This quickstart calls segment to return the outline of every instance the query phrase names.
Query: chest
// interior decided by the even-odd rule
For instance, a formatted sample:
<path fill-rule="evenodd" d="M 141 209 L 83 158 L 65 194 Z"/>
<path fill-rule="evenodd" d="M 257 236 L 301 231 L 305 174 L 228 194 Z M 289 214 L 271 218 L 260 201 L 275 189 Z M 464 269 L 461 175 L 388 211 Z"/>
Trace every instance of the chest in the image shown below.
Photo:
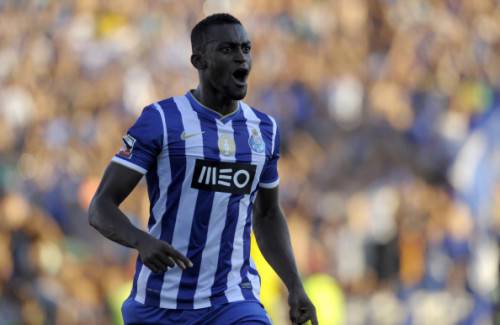
<path fill-rule="evenodd" d="M 224 123 L 217 121 L 195 120 L 185 120 L 181 127 L 172 127 L 168 130 L 167 139 L 167 144 L 164 148 L 165 160 L 176 170 L 183 170 L 179 175 L 187 179 L 192 189 L 237 194 L 250 194 L 256 187 L 261 173 L 270 153 L 270 142 L 260 128 L 258 124 L 243 120 Z M 175 166 L 185 166 L 185 168 L 179 168 Z"/>
<path fill-rule="evenodd" d="M 234 162 L 256 165 L 263 165 L 270 154 L 270 140 L 267 135 L 261 131 L 258 124 L 247 121 L 232 121 L 228 123 L 223 123 L 219 121 L 206 121 L 202 119 L 197 121 L 186 121 L 182 128 L 170 129 L 167 136 L 167 148 L 169 156 L 183 156 L 198 159 L 215 161 Z"/>

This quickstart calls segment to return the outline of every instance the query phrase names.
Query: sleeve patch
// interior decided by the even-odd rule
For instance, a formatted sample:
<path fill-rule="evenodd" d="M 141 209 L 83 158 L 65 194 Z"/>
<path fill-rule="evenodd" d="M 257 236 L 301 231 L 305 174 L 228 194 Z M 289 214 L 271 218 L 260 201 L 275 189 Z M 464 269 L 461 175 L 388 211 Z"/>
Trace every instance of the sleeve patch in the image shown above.
<path fill-rule="evenodd" d="M 129 134 L 126 134 L 122 139 L 124 144 L 121 148 L 118 153 L 118 156 L 128 159 L 132 159 L 133 150 L 136 140 L 136 139 Z"/>

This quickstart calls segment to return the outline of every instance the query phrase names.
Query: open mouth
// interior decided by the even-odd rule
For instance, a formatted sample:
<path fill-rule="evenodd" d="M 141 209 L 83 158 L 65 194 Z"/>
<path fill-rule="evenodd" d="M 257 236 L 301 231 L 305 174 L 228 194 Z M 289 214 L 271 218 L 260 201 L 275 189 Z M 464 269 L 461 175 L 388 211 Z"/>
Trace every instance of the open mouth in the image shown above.
<path fill-rule="evenodd" d="M 239 68 L 233 72 L 233 76 L 237 83 L 241 84 L 245 84 L 249 73 L 249 70 L 245 68 Z"/>

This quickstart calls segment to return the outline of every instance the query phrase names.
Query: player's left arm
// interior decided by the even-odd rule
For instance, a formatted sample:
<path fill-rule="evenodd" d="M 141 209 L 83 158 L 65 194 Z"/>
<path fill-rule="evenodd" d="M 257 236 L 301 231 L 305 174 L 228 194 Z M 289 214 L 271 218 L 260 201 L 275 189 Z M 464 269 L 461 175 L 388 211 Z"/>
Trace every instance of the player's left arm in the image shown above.
<path fill-rule="evenodd" d="M 301 324 L 310 319 L 313 325 L 318 324 L 315 308 L 306 294 L 299 275 L 292 250 L 289 232 L 286 220 L 279 204 L 279 191 L 278 186 L 269 189 L 260 187 L 258 192 L 254 207 L 253 222 L 253 227 L 258 246 L 266 260 L 272 267 L 285 284 L 289 292 L 290 318 L 294 324 Z"/>

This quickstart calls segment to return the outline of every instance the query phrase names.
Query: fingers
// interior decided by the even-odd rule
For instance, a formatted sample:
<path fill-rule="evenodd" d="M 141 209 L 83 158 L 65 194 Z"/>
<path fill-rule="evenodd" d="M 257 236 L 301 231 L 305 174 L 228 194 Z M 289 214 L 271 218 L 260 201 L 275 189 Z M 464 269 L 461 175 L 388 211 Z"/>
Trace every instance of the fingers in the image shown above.
<path fill-rule="evenodd" d="M 143 263 L 155 273 L 163 273 L 167 271 L 169 266 L 171 268 L 175 266 L 175 263 L 172 258 L 168 256 L 165 252 L 159 251 L 158 251 L 148 258 L 144 260 L 143 259 Z"/>
<path fill-rule="evenodd" d="M 313 306 L 307 306 L 309 307 L 295 308 L 291 308 L 290 311 L 290 318 L 293 324 L 303 324 L 310 320 L 312 325 L 318 325 L 318 322 L 315 310 Z"/>
<path fill-rule="evenodd" d="M 310 319 L 310 315 L 309 310 L 308 310 L 305 308 L 301 308 L 301 309 L 297 318 L 297 322 L 300 324 L 304 323 L 308 320 Z"/>
<path fill-rule="evenodd" d="M 312 325 L 318 325 L 318 321 L 317 316 L 315 311 L 313 311 L 310 320 L 311 318 L 311 321 Z"/>
<path fill-rule="evenodd" d="M 298 309 L 293 307 L 290 309 L 290 313 L 289 315 L 293 325 L 298 324 L 299 324 L 298 322 L 299 314 Z"/>
<path fill-rule="evenodd" d="M 174 260 L 170 257 L 164 252 L 161 252 L 161 254 L 159 254 L 158 259 L 165 268 L 168 267 L 172 268 L 173 266 L 174 268 L 175 264 Z"/>
<path fill-rule="evenodd" d="M 162 264 L 155 260 L 150 260 L 146 263 L 147 262 L 143 263 L 154 273 L 160 273 L 164 272 L 165 268 Z"/>
<path fill-rule="evenodd" d="M 312 325 L 318 325 L 318 322 L 316 312 L 314 306 L 311 305 L 307 310 L 306 314 L 305 315 L 305 320 L 302 322 L 307 322 L 305 321 L 310 320 Z"/>
<path fill-rule="evenodd" d="M 193 264 L 189 259 L 179 252 L 172 247 L 168 245 L 168 250 L 169 256 L 171 256 L 177 265 L 183 269 L 186 269 L 187 267 L 191 267 L 194 265 Z"/>
<path fill-rule="evenodd" d="M 301 314 L 296 320 L 297 324 L 303 324 L 307 322 L 309 320 L 313 321 L 312 320 L 313 317 L 308 313 L 303 313 L 305 314 Z M 313 322 L 312 322 L 313 324 L 315 323 Z M 315 324 L 317 325 L 317 323 Z"/>
<path fill-rule="evenodd" d="M 187 266 L 182 260 L 175 258 L 172 259 L 174 260 L 176 265 L 177 265 L 184 270 L 185 268 L 186 270 Z"/>
<path fill-rule="evenodd" d="M 151 237 L 149 241 L 146 241 L 141 245 L 139 253 L 144 264 L 154 273 L 162 273 L 167 271 L 169 267 L 172 268 L 177 265 L 183 270 L 194 265 L 190 260 L 167 243 L 161 240 Z"/>

